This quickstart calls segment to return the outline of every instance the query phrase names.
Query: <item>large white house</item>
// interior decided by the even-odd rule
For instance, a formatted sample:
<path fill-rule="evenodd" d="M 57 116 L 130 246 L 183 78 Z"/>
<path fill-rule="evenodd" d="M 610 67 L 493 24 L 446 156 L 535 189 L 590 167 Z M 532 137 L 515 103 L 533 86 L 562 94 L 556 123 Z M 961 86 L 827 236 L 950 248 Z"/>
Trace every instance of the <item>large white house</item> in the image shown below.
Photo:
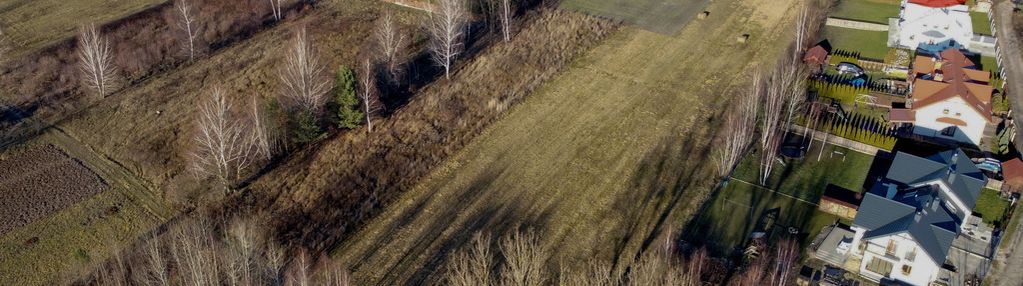
<path fill-rule="evenodd" d="M 896 45 L 914 50 L 921 44 L 936 44 L 951 40 L 953 40 L 968 49 L 974 35 L 969 9 L 965 0 L 903 0 L 898 23 L 898 35 Z"/>
<path fill-rule="evenodd" d="M 961 150 L 955 149 L 924 158 L 901 152 L 897 154 L 885 178 L 879 180 L 869 192 L 865 195 L 852 225 L 854 234 L 851 245 L 862 252 L 860 275 L 877 282 L 893 282 L 898 284 L 927 285 L 939 279 L 941 268 L 946 262 L 953 242 L 960 234 L 965 220 L 971 216 L 973 208 L 987 179 Z"/>
<path fill-rule="evenodd" d="M 989 72 L 974 69 L 976 65 L 957 49 L 948 49 L 935 56 L 917 56 L 913 63 L 909 81 L 910 85 L 910 93 L 905 109 L 892 109 L 889 118 L 892 123 L 912 124 L 914 134 L 931 137 L 947 139 L 979 146 L 986 125 L 992 123 L 991 111 L 992 105 L 991 100 L 993 88 L 988 83 L 990 76 Z"/>

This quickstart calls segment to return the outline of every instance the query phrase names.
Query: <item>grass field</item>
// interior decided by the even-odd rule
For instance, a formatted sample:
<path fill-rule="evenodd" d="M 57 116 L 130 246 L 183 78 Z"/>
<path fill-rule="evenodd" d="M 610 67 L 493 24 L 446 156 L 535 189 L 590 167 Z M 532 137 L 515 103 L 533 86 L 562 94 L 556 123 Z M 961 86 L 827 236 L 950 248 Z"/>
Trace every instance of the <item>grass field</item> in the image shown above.
<path fill-rule="evenodd" d="M 810 238 L 826 225 L 834 223 L 837 217 L 816 210 L 816 204 L 829 183 L 854 191 L 861 191 L 875 157 L 831 145 L 826 146 L 821 161 L 816 160 L 820 147 L 819 141 L 811 149 L 804 160 L 787 160 L 786 166 L 776 166 L 766 188 L 758 184 L 759 159 L 754 154 L 744 160 L 733 175 L 733 179 L 716 194 L 705 210 L 692 224 L 685 235 L 688 240 L 708 242 L 710 248 L 722 254 L 730 254 L 735 248 L 743 246 L 747 238 L 764 215 L 776 211 L 778 228 L 797 227 Z"/>
<path fill-rule="evenodd" d="M 999 197 L 999 192 L 996 190 L 984 188 L 981 192 L 981 194 L 973 211 L 975 214 L 980 214 L 984 222 L 999 227 L 1005 226 L 1002 220 L 1010 205 L 1010 202 Z"/>
<path fill-rule="evenodd" d="M 825 26 L 822 32 L 822 39 L 828 39 L 833 48 L 853 52 L 859 52 L 862 57 L 877 59 L 884 59 L 888 52 L 887 41 L 887 32 L 881 31 L 867 31 L 829 26 Z"/>
<path fill-rule="evenodd" d="M 424 182 L 406 193 L 346 241 L 333 253 L 351 266 L 357 284 L 393 285 L 416 284 L 437 279 L 434 272 L 444 264 L 448 254 L 466 244 L 475 232 L 485 229 L 494 236 L 527 229 L 541 234 L 543 246 L 559 250 L 551 261 L 574 271 L 585 267 L 586 262 L 596 259 L 627 264 L 663 232 L 680 228 L 706 197 L 714 183 L 713 165 L 706 156 L 719 121 L 717 115 L 733 89 L 741 87 L 742 70 L 757 59 L 766 60 L 781 52 L 776 37 L 789 30 L 793 1 L 716 1 L 708 8 L 715 16 L 702 21 L 694 21 L 674 36 L 628 28 L 614 35 L 518 105 L 465 148 L 435 170 Z M 737 44 L 735 38 L 743 32 L 753 35 L 747 45 Z"/>
<path fill-rule="evenodd" d="M 900 4 L 898 0 L 840 0 L 829 16 L 830 17 L 883 24 L 888 25 L 888 18 L 894 17 L 898 17 L 900 9 Z"/>
<path fill-rule="evenodd" d="M 72 1 L 60 0 L 5 0 L 0 2 L 0 25 L 9 36 L 14 48 L 12 56 L 16 57 L 26 52 L 35 50 L 61 39 L 73 36 L 80 24 L 92 22 L 98 25 L 115 20 L 150 7 L 166 2 L 166 0 L 76 0 Z"/>
<path fill-rule="evenodd" d="M 682 27 L 701 12 L 710 0 L 597 0 L 567 0 L 561 3 L 561 7 L 595 15 L 617 19 L 643 28 L 652 31 L 672 35 L 679 31 Z"/>
<path fill-rule="evenodd" d="M 970 12 L 972 23 L 973 30 L 975 34 L 979 34 L 983 35 L 992 36 L 993 35 L 988 17 L 986 13 L 978 12 Z"/>

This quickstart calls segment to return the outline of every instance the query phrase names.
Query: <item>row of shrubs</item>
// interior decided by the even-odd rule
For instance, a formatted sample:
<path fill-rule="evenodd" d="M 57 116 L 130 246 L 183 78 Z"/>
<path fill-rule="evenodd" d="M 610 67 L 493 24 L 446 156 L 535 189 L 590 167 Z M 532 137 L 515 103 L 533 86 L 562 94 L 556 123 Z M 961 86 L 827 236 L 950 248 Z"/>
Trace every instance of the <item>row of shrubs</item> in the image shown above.
<path fill-rule="evenodd" d="M 815 91 L 818 96 L 835 100 L 845 104 L 851 104 L 855 103 L 856 96 L 869 93 L 871 89 L 867 86 L 856 87 L 852 85 L 844 83 L 852 78 L 848 77 L 837 76 L 839 77 L 818 78 L 810 81 L 809 85 L 812 91 Z"/>
<path fill-rule="evenodd" d="M 831 118 L 825 125 L 826 131 L 834 135 L 884 149 L 888 150 L 892 150 L 896 144 L 897 138 L 894 130 L 890 124 L 884 121 L 857 113 L 851 113 L 848 117 L 844 119 L 836 117 Z"/>

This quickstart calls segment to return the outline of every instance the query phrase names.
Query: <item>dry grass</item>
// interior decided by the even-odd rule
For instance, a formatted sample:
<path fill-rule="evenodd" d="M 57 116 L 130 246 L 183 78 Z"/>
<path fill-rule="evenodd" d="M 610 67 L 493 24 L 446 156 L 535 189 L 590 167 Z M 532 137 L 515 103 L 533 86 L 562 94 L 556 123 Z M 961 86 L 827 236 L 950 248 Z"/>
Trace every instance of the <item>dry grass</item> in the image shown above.
<path fill-rule="evenodd" d="M 6 0 L 0 2 L 0 26 L 5 27 L 4 31 L 9 33 L 10 41 L 14 48 L 11 56 L 16 57 L 31 52 L 58 41 L 73 36 L 76 30 L 81 24 L 90 23 L 96 23 L 100 24 L 112 21 L 162 3 L 167 0 L 77 0 L 73 1 L 61 0 Z"/>
<path fill-rule="evenodd" d="M 553 259 L 570 270 L 582 270 L 591 260 L 630 261 L 657 240 L 655 235 L 679 228 L 705 200 L 713 184 L 714 167 L 708 158 L 709 146 L 721 121 L 719 114 L 746 77 L 744 71 L 760 59 L 771 64 L 784 47 L 776 42 L 791 29 L 794 1 L 715 1 L 709 8 L 713 16 L 705 20 L 692 22 L 674 37 L 633 29 L 621 31 L 573 64 L 573 68 L 550 81 L 431 174 L 429 178 L 405 194 L 335 251 L 336 255 L 352 264 L 356 281 L 362 284 L 414 284 L 437 279 L 434 270 L 445 262 L 449 253 L 467 243 L 474 232 L 484 229 L 496 237 L 530 227 L 543 234 L 542 245 L 556 250 Z M 736 35 L 752 33 L 751 41 L 744 45 L 735 42 Z"/>

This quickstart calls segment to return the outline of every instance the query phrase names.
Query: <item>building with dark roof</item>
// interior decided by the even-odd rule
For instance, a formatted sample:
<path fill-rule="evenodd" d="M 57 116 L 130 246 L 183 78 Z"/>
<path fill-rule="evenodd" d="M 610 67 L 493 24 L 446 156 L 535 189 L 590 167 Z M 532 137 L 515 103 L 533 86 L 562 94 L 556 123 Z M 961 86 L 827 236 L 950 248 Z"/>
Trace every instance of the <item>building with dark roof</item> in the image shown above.
<path fill-rule="evenodd" d="M 937 279 L 942 265 L 946 264 L 953 241 L 961 234 L 963 224 L 972 214 L 972 210 L 987 179 L 962 150 L 956 149 L 921 157 L 902 152 L 897 153 L 886 175 L 878 180 L 864 196 L 852 225 L 855 235 L 852 245 L 861 251 L 860 275 L 875 281 L 892 281 L 912 285 L 927 285 Z"/>

